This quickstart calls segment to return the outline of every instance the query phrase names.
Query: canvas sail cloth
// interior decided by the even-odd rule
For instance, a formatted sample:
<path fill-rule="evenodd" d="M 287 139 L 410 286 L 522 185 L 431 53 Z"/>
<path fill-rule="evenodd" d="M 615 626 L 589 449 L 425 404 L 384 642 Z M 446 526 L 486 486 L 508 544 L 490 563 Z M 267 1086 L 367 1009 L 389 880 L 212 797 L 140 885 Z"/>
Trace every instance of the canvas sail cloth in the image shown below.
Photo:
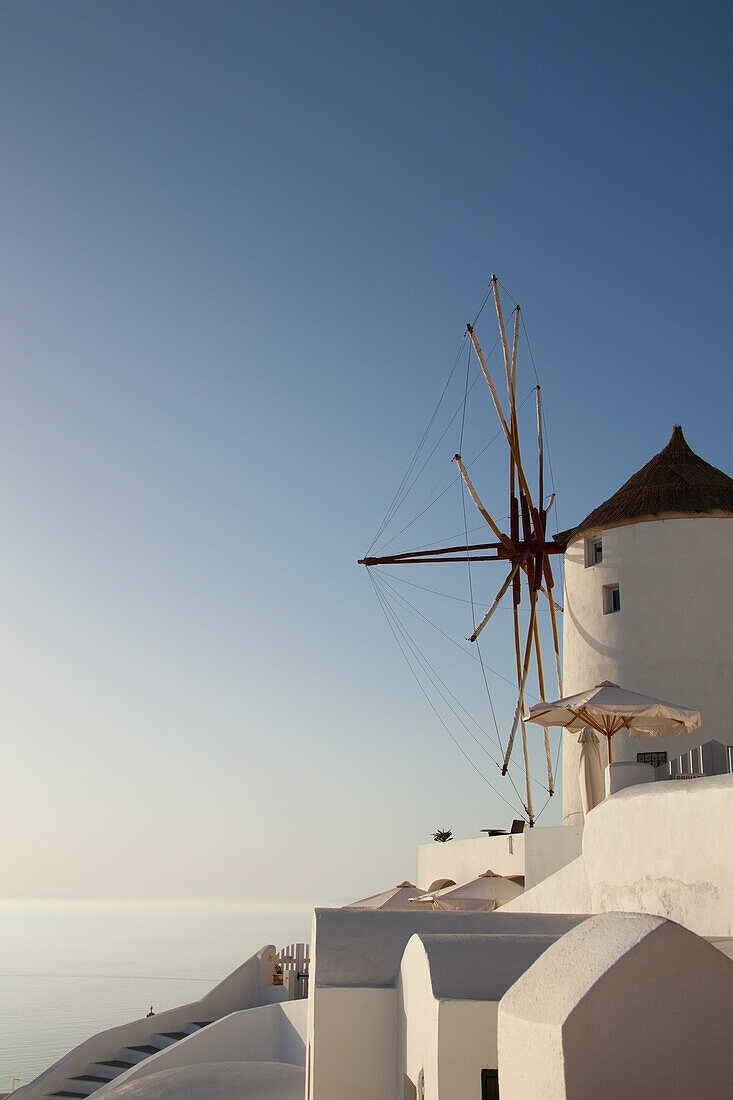
<path fill-rule="evenodd" d="M 346 908 L 387 909 L 410 909 L 409 900 L 419 896 L 424 892 L 408 881 L 404 881 L 393 888 L 378 894 L 357 901 L 342 907 Z"/>
<path fill-rule="evenodd" d="M 464 885 L 446 887 L 441 890 L 413 899 L 413 903 L 422 904 L 430 904 L 434 910 L 462 910 L 490 912 L 523 893 L 523 887 L 512 880 L 495 874 L 491 869 Z"/>
<path fill-rule="evenodd" d="M 601 761 L 599 740 L 594 730 L 585 725 L 578 736 L 578 742 L 581 746 L 578 767 L 580 793 L 584 816 L 604 799 L 605 795 L 604 786 L 603 767 Z"/>
<path fill-rule="evenodd" d="M 542 701 L 531 708 L 524 720 L 546 726 L 560 726 L 572 731 L 579 731 L 585 726 L 589 726 L 607 738 L 608 763 L 612 762 L 611 738 L 621 729 L 627 729 L 630 735 L 644 738 L 661 737 L 691 732 L 701 725 L 700 712 L 630 691 L 608 681 L 603 682 L 584 692 L 549 703 Z"/>

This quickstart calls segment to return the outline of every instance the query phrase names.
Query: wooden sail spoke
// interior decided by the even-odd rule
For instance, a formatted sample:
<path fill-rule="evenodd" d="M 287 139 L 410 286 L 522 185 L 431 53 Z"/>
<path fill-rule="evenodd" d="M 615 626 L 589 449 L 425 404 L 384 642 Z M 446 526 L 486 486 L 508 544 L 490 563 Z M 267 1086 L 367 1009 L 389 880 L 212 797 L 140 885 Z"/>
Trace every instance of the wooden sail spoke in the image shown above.
<path fill-rule="evenodd" d="M 543 569 L 546 586 L 548 591 L 551 591 L 554 586 L 554 579 L 549 558 L 548 556 L 545 556 L 543 563 Z"/>
<path fill-rule="evenodd" d="M 553 647 L 555 662 L 556 674 L 558 689 L 558 697 L 560 698 L 564 695 L 563 688 L 562 667 L 560 658 L 559 641 L 554 601 L 550 595 L 549 602 L 551 623 L 552 627 Z"/>
<path fill-rule="evenodd" d="M 534 826 L 534 817 L 533 796 L 530 769 L 529 753 L 527 732 L 525 723 L 522 717 L 520 717 L 524 769 L 525 777 L 525 789 L 526 801 L 525 806 L 528 816 L 530 829 Z M 522 708 L 524 708 L 524 701 L 522 698 Z"/>
<path fill-rule="evenodd" d="M 473 633 L 467 640 L 474 643 L 491 618 L 499 605 L 501 600 L 514 580 L 520 568 L 520 564 L 518 561 L 512 568 L 509 574 L 496 596 L 491 606 L 485 614 Z"/>
<path fill-rule="evenodd" d="M 533 632 L 533 638 L 539 691 L 541 699 L 547 699 L 545 688 L 544 673 L 540 643 L 539 630 L 537 619 L 535 617 Z M 554 781 L 549 729 L 544 726 L 543 734 L 548 790 L 550 796 L 554 795 Z"/>
<path fill-rule="evenodd" d="M 523 702 L 532 649 L 532 641 L 536 611 L 537 591 L 533 589 L 530 593 L 530 619 L 518 683 L 519 694 L 502 767 L 502 774 L 506 775 L 515 737 L 523 709 Z"/>
<path fill-rule="evenodd" d="M 510 399 L 511 399 L 511 359 L 507 339 L 502 307 L 500 297 L 498 290 L 498 281 L 496 275 L 492 275 L 491 280 L 492 292 L 494 300 L 503 354 Z"/>
<path fill-rule="evenodd" d="M 525 540 L 531 539 L 533 535 L 532 522 L 529 505 L 526 497 L 520 489 L 520 506 L 522 522 L 523 535 Z"/>
<path fill-rule="evenodd" d="M 516 380 L 517 360 L 520 325 L 520 308 L 517 304 L 515 311 L 514 335 L 513 340 L 511 368 L 512 401 L 515 406 L 516 401 Z"/>
<path fill-rule="evenodd" d="M 538 384 L 535 391 L 536 397 L 537 434 L 538 452 L 538 504 L 541 511 L 544 509 L 544 481 L 543 458 L 542 404 L 541 403 L 541 390 Z"/>
<path fill-rule="evenodd" d="M 459 470 L 460 474 L 473 501 L 482 516 L 495 534 L 510 553 L 516 554 L 516 547 L 510 538 L 503 534 L 486 509 L 479 497 L 463 463 L 460 455 L 456 454 L 454 458 Z"/>
<path fill-rule="evenodd" d="M 527 497 L 531 502 L 531 493 L 523 469 L 517 443 L 513 432 L 510 428 L 505 417 L 492 377 L 485 360 L 482 350 L 471 325 L 466 326 L 475 352 L 491 394 L 494 405 L 503 431 L 509 445 L 511 455 L 516 465 L 520 484 Z"/>

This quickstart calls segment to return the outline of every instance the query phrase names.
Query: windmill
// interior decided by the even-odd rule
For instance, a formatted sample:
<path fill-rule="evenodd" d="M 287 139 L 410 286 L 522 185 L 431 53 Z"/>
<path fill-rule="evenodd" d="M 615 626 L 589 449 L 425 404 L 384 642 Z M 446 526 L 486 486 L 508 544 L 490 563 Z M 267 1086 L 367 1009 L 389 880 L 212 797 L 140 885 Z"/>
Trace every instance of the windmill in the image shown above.
<path fill-rule="evenodd" d="M 513 750 L 517 731 L 521 731 L 525 779 L 525 806 L 530 826 L 534 824 L 534 814 L 527 733 L 523 719 L 525 692 L 530 669 L 534 661 L 540 698 L 547 698 L 537 613 L 538 600 L 545 599 L 549 608 L 558 691 L 562 696 L 562 680 L 556 612 L 562 610 L 553 597 L 554 580 L 551 565 L 551 556 L 563 553 L 564 546 L 546 538 L 547 510 L 545 503 L 541 389 L 536 386 L 537 436 L 537 488 L 533 495 L 522 458 L 517 413 L 517 358 L 520 330 L 520 306 L 515 306 L 511 347 L 507 335 L 497 277 L 492 275 L 490 287 L 495 306 L 504 364 L 507 394 L 505 410 L 472 324 L 466 330 L 489 390 L 509 454 L 509 532 L 503 532 L 482 502 L 460 454 L 453 457 L 466 489 L 481 516 L 495 537 L 496 541 L 436 547 L 361 559 L 359 563 L 367 567 L 455 562 L 466 563 L 497 561 L 506 563 L 508 571 L 491 604 L 467 641 L 476 641 L 511 588 L 517 701 L 501 768 L 502 775 L 506 775 Z M 555 791 L 548 729 L 544 730 L 544 741 L 549 795 Z M 523 599 L 528 600 L 529 614 L 526 630 L 520 626 L 519 609 Z"/>

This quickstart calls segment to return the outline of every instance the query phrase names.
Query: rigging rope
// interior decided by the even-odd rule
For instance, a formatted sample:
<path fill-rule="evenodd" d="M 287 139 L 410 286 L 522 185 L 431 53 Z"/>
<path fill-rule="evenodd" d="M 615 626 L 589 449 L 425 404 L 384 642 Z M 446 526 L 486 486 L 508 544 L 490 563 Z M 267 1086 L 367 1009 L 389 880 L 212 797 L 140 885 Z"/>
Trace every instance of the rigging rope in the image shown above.
<path fill-rule="evenodd" d="M 500 742 L 494 739 L 491 735 L 460 701 L 439 676 L 418 645 L 398 616 L 394 608 L 390 606 L 389 609 L 395 621 L 399 623 L 401 632 L 405 638 L 409 639 L 410 645 L 421 654 L 425 662 L 433 671 L 435 678 L 440 682 L 477 729 L 482 734 L 497 747 L 501 748 Z M 407 613 L 422 620 L 454 644 L 463 653 L 476 660 L 471 650 L 466 650 L 453 639 L 428 619 L 422 613 L 396 592 L 380 578 L 379 583 L 384 586 L 379 590 L 386 602 L 387 598 L 384 592 L 384 588 L 388 588 L 400 602 Z M 514 683 L 494 670 L 489 670 L 514 688 Z M 509 765 L 516 768 L 524 775 L 524 770 L 517 761 L 511 760 Z M 548 787 L 533 776 L 529 777 L 546 791 L 548 791 Z M 512 776 L 507 773 L 511 783 L 521 802 L 521 796 L 514 783 Z M 501 767 L 491 756 L 492 762 Z M 434 688 L 436 682 L 432 681 Z"/>
<path fill-rule="evenodd" d="M 380 547 L 381 552 L 385 550 L 402 534 L 436 504 L 457 483 L 463 481 L 458 474 L 442 491 L 435 499 L 426 504 L 401 529 Z M 466 469 L 470 469 L 486 452 L 498 439 L 503 437 L 503 432 L 500 428 L 472 459 L 464 464 Z M 406 499 L 426 465 L 447 433 L 448 429 L 452 424 L 460 410 L 460 405 L 451 419 L 449 424 L 444 431 L 433 450 L 418 474 L 410 489 L 403 497 L 402 504 Z M 429 500 L 430 496 L 437 488 L 445 475 L 446 471 L 452 466 L 452 458 L 434 486 L 425 496 L 424 501 Z M 526 395 L 518 407 L 517 411 L 520 411 L 535 391 L 534 386 Z M 481 376 L 477 375 L 470 387 L 469 394 Z M 432 542 L 428 545 L 439 545 L 441 541 L 451 541 L 448 539 Z M 372 543 L 370 549 L 370 553 L 379 535 L 377 535 Z M 412 548 L 416 549 L 429 548 L 427 543 L 424 547 Z M 508 516 L 504 516 L 503 519 L 508 519 Z M 478 530 L 481 528 L 475 528 L 474 530 Z M 495 343 L 492 353 L 496 346 Z M 391 518 L 394 518 L 395 512 Z"/>
<path fill-rule="evenodd" d="M 440 397 L 406 472 L 368 551 L 369 554 L 399 506 L 398 502 L 402 491 L 409 478 L 437 415 L 461 356 L 466 342 L 467 334 L 464 333 L 447 379 Z"/>
<path fill-rule="evenodd" d="M 448 735 L 472 768 L 484 781 L 497 796 L 515 813 L 517 809 L 489 780 L 471 759 L 457 740 L 437 710 L 432 701 L 427 694 L 402 646 L 388 615 L 387 608 L 383 602 L 378 589 L 370 572 L 370 576 L 381 607 L 392 633 L 413 677 L 418 685 L 432 711 Z"/>

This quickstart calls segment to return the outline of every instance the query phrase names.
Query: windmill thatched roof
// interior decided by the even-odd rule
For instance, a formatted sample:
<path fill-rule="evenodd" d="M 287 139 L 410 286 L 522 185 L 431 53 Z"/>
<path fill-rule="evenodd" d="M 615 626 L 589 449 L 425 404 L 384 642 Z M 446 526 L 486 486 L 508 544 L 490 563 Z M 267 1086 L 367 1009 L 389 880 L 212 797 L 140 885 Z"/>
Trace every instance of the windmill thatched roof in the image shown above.
<path fill-rule="evenodd" d="M 675 425 L 669 443 L 611 497 L 594 510 L 576 527 L 555 535 L 556 541 L 567 545 L 581 535 L 594 530 L 603 530 L 646 519 L 700 515 L 733 515 L 733 479 L 695 454 L 685 440 L 680 425 Z"/>

